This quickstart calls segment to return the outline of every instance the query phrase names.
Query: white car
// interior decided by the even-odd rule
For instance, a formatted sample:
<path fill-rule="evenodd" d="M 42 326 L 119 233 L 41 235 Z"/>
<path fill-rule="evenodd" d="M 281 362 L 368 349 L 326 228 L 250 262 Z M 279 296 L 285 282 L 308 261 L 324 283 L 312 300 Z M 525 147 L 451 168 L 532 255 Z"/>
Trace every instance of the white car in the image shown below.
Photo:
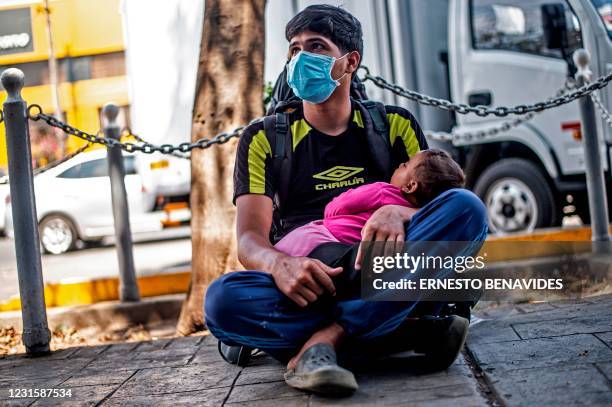
<path fill-rule="evenodd" d="M 111 197 L 111 191 L 106 149 L 100 149 L 89 152 L 82 153 L 54 167 L 41 171 L 35 171 L 34 182 L 36 205 L 42 247 L 45 252 L 55 254 L 63 253 L 74 248 L 78 240 L 85 242 L 97 242 L 105 237 L 114 235 L 114 227 Z M 137 170 L 137 155 L 124 153 L 125 183 L 128 198 L 131 232 L 136 233 L 154 232 L 162 229 L 159 214 L 151 213 L 155 203 L 155 194 L 147 191 Z M 13 236 L 10 195 L 6 207 L 6 232 L 8 236 Z"/>

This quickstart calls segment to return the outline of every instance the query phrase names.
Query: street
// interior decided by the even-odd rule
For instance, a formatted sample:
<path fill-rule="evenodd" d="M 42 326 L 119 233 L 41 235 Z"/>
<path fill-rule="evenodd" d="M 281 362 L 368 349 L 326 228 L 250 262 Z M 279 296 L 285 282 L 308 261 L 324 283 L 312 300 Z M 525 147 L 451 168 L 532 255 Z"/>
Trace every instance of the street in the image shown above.
<path fill-rule="evenodd" d="M 139 235 L 134 237 L 134 257 L 137 276 L 189 269 L 191 257 L 190 227 L 181 227 L 166 230 L 152 234 Z M 118 276 L 118 266 L 115 247 L 111 242 L 105 243 L 99 247 L 77 250 L 61 255 L 42 255 L 43 278 L 45 282 L 72 281 L 113 276 Z M 6 238 L 0 238 L 0 302 L 19 294 L 14 240 Z"/>

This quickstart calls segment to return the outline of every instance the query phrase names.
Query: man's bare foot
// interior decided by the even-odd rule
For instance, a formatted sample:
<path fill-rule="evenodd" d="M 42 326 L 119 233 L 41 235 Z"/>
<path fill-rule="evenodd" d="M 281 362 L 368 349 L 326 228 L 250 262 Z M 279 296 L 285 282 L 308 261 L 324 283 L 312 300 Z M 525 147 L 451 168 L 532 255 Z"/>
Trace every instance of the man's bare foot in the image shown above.
<path fill-rule="evenodd" d="M 313 334 L 311 338 L 304 344 L 298 353 L 289 362 L 287 366 L 288 371 L 294 369 L 298 361 L 305 351 L 317 344 L 324 343 L 331 345 L 335 350 L 338 347 L 345 333 L 343 327 L 336 323 L 334 323 Z"/>

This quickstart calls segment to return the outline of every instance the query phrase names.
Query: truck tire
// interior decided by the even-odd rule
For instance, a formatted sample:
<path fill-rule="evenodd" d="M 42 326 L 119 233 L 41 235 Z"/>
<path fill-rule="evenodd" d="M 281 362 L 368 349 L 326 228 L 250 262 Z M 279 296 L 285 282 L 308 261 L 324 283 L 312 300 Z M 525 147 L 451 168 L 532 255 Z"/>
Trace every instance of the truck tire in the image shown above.
<path fill-rule="evenodd" d="M 488 166 L 479 177 L 473 190 L 483 201 L 487 208 L 490 233 L 505 234 L 515 232 L 531 232 L 536 228 L 558 226 L 561 222 L 561 213 L 553 191 L 545 175 L 539 167 L 530 161 L 518 158 L 507 158 Z"/>

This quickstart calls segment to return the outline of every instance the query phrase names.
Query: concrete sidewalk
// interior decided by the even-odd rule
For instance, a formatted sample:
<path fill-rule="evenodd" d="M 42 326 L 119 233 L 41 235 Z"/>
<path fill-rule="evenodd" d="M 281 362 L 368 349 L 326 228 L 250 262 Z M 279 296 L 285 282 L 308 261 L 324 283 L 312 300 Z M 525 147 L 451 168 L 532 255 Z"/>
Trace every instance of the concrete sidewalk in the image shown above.
<path fill-rule="evenodd" d="M 507 405 L 612 405 L 612 294 L 580 300 L 523 305 L 488 310 L 482 317 L 487 319 L 470 329 L 467 351 L 483 374 L 487 384 L 498 400 Z"/>
<path fill-rule="evenodd" d="M 44 357 L 8 356 L 0 359 L 0 405 L 55 405 L 65 402 L 87 405 L 246 405 L 250 406 L 379 405 L 483 406 L 490 405 L 552 405 L 565 404 L 612 405 L 612 294 L 575 302 L 556 302 L 490 309 L 480 315 L 482 320 L 472 327 L 466 351 L 447 371 L 426 374 L 419 371 L 418 357 L 390 358 L 357 373 L 360 389 L 350 398 L 330 399 L 298 392 L 286 386 L 282 377 L 285 368 L 266 356 L 257 357 L 248 368 L 235 367 L 220 360 L 213 336 L 203 336 L 60 350 Z M 11 389 L 37 389 L 46 388 L 71 389 L 71 398 L 9 398 Z"/>

